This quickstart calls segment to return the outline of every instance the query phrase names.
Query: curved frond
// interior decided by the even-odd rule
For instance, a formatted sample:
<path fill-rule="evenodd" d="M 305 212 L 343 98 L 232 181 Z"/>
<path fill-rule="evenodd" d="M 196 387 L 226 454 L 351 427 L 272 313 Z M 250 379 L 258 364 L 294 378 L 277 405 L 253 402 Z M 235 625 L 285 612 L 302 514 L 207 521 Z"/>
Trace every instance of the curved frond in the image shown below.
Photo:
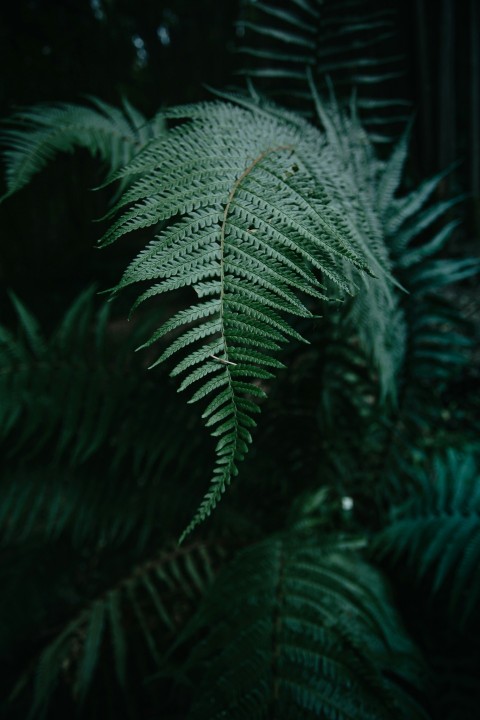
<path fill-rule="evenodd" d="M 95 157 L 99 157 L 111 171 L 123 166 L 151 140 L 164 132 L 164 123 L 159 115 L 149 122 L 125 100 L 122 111 L 96 98 L 90 98 L 93 107 L 68 103 L 42 104 L 17 112 L 8 120 L 8 124 L 14 126 L 1 131 L 0 142 L 7 148 L 3 153 L 6 164 L 7 197 L 21 189 L 60 152 L 72 153 L 78 147 L 85 148 Z"/>
<path fill-rule="evenodd" d="M 283 346 L 289 339 L 302 340 L 288 317 L 313 318 L 308 297 L 325 298 L 325 284 L 343 293 L 352 288 L 352 278 L 346 267 L 350 265 L 362 273 L 382 272 L 357 236 L 360 231 L 354 219 L 346 219 L 340 174 L 321 134 L 302 120 L 283 119 L 262 110 L 258 112 L 218 102 L 170 110 L 165 116 L 176 123 L 167 137 L 153 142 L 114 178 L 134 178 L 115 209 L 124 211 L 103 238 L 105 245 L 129 232 L 161 223 L 169 224 L 131 263 L 115 290 L 146 280 L 150 284 L 136 303 L 180 287 L 193 287 L 199 299 L 186 310 L 181 310 L 152 336 L 146 346 L 171 333 L 173 338 L 156 362 L 177 358 L 171 374 L 185 373 L 180 389 L 192 393 L 189 402 L 207 401 L 203 416 L 217 438 L 217 461 L 209 491 L 187 532 L 212 511 L 247 450 L 255 422 L 251 416 L 274 375 L 269 371 L 279 366 L 270 349 Z"/>

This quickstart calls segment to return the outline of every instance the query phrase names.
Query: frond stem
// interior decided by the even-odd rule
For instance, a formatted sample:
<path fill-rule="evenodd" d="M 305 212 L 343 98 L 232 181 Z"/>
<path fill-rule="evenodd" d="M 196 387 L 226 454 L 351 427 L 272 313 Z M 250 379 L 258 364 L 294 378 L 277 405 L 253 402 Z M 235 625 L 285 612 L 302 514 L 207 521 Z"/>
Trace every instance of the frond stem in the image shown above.
<path fill-rule="evenodd" d="M 282 145 L 263 151 L 240 175 L 233 185 L 226 203 L 223 215 L 220 238 L 220 318 L 222 330 L 222 340 L 224 341 L 225 355 L 227 355 L 227 346 L 225 340 L 223 328 L 223 313 L 224 299 L 225 277 L 224 263 L 225 241 L 227 219 L 231 204 L 238 189 L 242 182 L 263 159 L 271 154 L 285 150 L 294 151 L 293 145 Z"/>
<path fill-rule="evenodd" d="M 234 410 L 235 436 L 237 439 L 239 431 L 238 413 L 232 381 L 230 366 L 236 364 L 229 360 L 228 355 L 228 348 L 225 335 L 224 322 L 225 269 L 224 254 L 225 256 L 225 240 L 228 214 L 236 193 L 242 182 L 254 169 L 261 162 L 269 155 L 281 151 L 294 151 L 293 145 L 283 145 L 268 149 L 259 154 L 247 168 L 242 172 L 233 185 L 225 205 L 221 227 L 220 238 L 220 306 L 219 311 L 220 329 L 224 358 L 220 360 L 225 367 Z M 230 460 L 230 466 L 234 463 L 237 442 L 234 443 Z"/>

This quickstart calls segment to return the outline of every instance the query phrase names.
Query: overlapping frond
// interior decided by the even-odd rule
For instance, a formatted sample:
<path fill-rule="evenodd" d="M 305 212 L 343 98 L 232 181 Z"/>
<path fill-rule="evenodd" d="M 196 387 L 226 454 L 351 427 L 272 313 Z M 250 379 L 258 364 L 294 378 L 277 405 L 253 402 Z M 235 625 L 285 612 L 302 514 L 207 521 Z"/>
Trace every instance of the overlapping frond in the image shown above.
<path fill-rule="evenodd" d="M 355 553 L 356 543 L 327 537 L 313 546 L 294 538 L 277 536 L 244 550 L 219 576 L 186 633 L 190 642 L 199 630 L 202 636 L 187 662 L 187 670 L 195 679 L 196 692 L 189 717 L 196 720 L 228 717 L 233 719 L 273 717 L 280 718 L 381 718 L 424 717 L 421 710 L 408 691 L 422 682 L 413 674 L 420 669 L 413 646 L 400 626 L 381 577 Z M 388 672 L 394 657 L 395 674 Z M 403 679 L 397 686 L 396 677 Z"/>
<path fill-rule="evenodd" d="M 479 258 L 451 258 L 446 251 L 450 239 L 459 222 L 455 219 L 445 222 L 444 217 L 462 198 L 457 197 L 446 201 L 432 201 L 432 196 L 445 172 L 424 181 L 418 188 L 405 195 L 400 191 L 402 171 L 408 148 L 408 131 L 387 162 L 378 165 L 377 195 L 386 242 L 389 247 L 396 277 L 407 292 L 401 296 L 401 308 L 405 316 L 406 351 L 402 369 L 398 376 L 399 392 L 401 396 L 400 413 L 391 420 L 388 434 L 387 467 L 385 476 L 391 492 L 401 491 L 404 472 L 415 473 L 415 466 L 428 460 L 427 446 L 431 443 L 432 428 L 437 428 L 446 413 L 444 394 L 450 384 L 458 379 L 468 366 L 472 354 L 473 344 L 468 324 L 446 298 L 444 291 L 448 286 L 473 276 L 480 270 Z"/>
<path fill-rule="evenodd" d="M 333 96 L 328 104 L 322 103 L 312 83 L 312 92 L 316 102 L 317 113 L 337 158 L 351 169 L 352 184 L 349 194 L 358 204 L 363 223 L 363 233 L 357 235 L 367 248 L 371 247 L 386 273 L 394 276 L 396 285 L 384 282 L 371 283 L 355 297 L 345 318 L 346 327 L 358 333 L 360 345 L 375 364 L 383 398 L 402 393 L 402 378 L 407 370 L 425 378 L 452 373 L 467 361 L 468 340 L 458 327 L 447 334 L 444 326 L 451 321 L 451 312 L 439 295 L 444 287 L 474 275 L 480 268 L 477 258 L 438 258 L 438 253 L 444 250 L 458 222 L 454 219 L 444 224 L 443 217 L 462 200 L 462 196 L 443 201 L 432 202 L 431 198 L 445 172 L 440 172 L 407 194 L 402 193 L 403 170 L 408 150 L 410 126 L 384 162 L 378 157 L 370 137 L 359 122 L 354 105 L 349 115 L 340 112 Z"/>
<path fill-rule="evenodd" d="M 166 335 L 172 338 L 157 362 L 178 356 L 172 375 L 185 374 L 179 390 L 194 390 L 189 402 L 209 401 L 203 415 L 217 440 L 217 459 L 212 484 L 188 531 L 211 512 L 246 452 L 255 422 L 252 418 L 276 369 L 282 366 L 273 354 L 291 338 L 302 339 L 285 317 L 313 318 L 309 298 L 324 300 L 326 283 L 344 294 L 353 287 L 345 266 L 347 262 L 363 273 L 372 271 L 371 257 L 357 240 L 355 222 L 346 218 L 339 172 L 328 171 L 335 161 L 321 134 L 305 122 L 221 103 L 210 103 L 170 110 L 165 117 L 175 124 L 167 137 L 152 143 L 125 168 L 112 177 L 134 179 L 114 210 L 124 210 L 103 239 L 104 245 L 129 232 L 160 223 L 169 223 L 129 266 L 115 290 L 146 280 L 150 285 L 135 303 L 184 286 L 193 288 L 199 300 L 167 321 L 144 345 L 148 346 Z"/>
<path fill-rule="evenodd" d="M 110 443 L 113 424 L 117 424 L 117 432 L 121 434 L 116 415 L 128 398 L 140 384 L 138 374 L 131 373 L 130 388 L 122 375 L 121 366 L 138 341 L 135 333 L 128 335 L 117 350 L 117 367 L 112 366 L 114 342 L 108 337 L 109 307 L 106 303 L 96 314 L 93 300 L 94 290 L 90 288 L 79 296 L 65 314 L 56 331 L 47 339 L 41 331 L 35 318 L 16 297 L 12 297 L 19 319 L 18 333 L 13 333 L 3 326 L 0 331 L 0 389 L 2 397 L 0 412 L 0 438 L 9 445 L 8 455 L 13 458 L 21 453 L 23 461 L 38 454 L 50 443 L 50 457 L 55 461 L 63 460 L 72 467 L 85 463 L 103 445 Z M 120 455 L 124 447 L 117 448 Z M 143 460 L 139 457 L 139 468 Z"/>
<path fill-rule="evenodd" d="M 250 80 L 261 90 L 278 101 L 306 112 L 312 106 L 307 77 L 311 73 L 324 90 L 325 77 L 331 77 L 342 98 L 347 100 L 355 87 L 359 89 L 359 108 L 372 136 L 379 141 L 386 141 L 385 126 L 396 127 L 406 122 L 404 101 L 385 97 L 385 85 L 401 75 L 401 57 L 391 50 L 395 24 L 395 9 L 387 2 L 381 10 L 364 2 L 313 0 L 284 0 L 280 3 L 254 0 L 243 0 L 237 28 L 240 75 Z"/>
<path fill-rule="evenodd" d="M 378 376 L 381 400 L 396 399 L 399 373 L 403 362 L 406 342 L 406 330 L 401 301 L 402 289 L 394 279 L 393 264 L 386 238 L 382 206 L 377 195 L 385 189 L 379 176 L 381 164 L 371 138 L 359 121 L 356 104 L 352 103 L 350 114 L 341 112 L 332 89 L 329 103 L 322 101 L 315 85 L 312 81 L 310 85 L 318 117 L 328 138 L 330 147 L 341 165 L 349 168 L 349 185 L 343 185 L 350 204 L 355 206 L 361 229 L 355 236 L 373 262 L 381 266 L 380 282 L 362 285 L 361 290 L 350 304 L 343 318 L 345 336 L 357 334 L 359 343 L 369 361 L 373 363 Z"/>
<path fill-rule="evenodd" d="M 90 98 L 91 106 L 68 103 L 42 104 L 16 112 L 8 121 L 9 126 L 0 133 L 0 143 L 7 147 L 3 154 L 6 163 L 7 197 L 22 188 L 60 152 L 70 153 L 80 146 L 102 160 L 110 171 L 118 169 L 131 160 L 152 138 L 157 137 L 164 132 L 164 122 L 160 115 L 149 121 L 125 100 L 121 110 L 96 98 Z"/>
<path fill-rule="evenodd" d="M 110 418 L 111 408 L 103 402 L 100 389 L 104 379 L 97 374 L 101 369 L 93 363 L 87 364 L 88 344 L 92 351 L 90 360 L 101 359 L 107 316 L 105 312 L 97 318 L 96 337 L 92 334 L 93 314 L 93 289 L 82 294 L 66 314 L 53 338 L 49 342 L 44 338 L 36 320 L 17 298 L 12 297 L 19 318 L 19 331 L 17 335 L 2 327 L 0 339 L 1 390 L 0 433 L 3 440 L 10 440 L 10 456 L 22 451 L 27 456 L 27 447 L 32 454 L 41 449 L 55 433 L 59 436 L 55 455 L 59 457 L 67 454 L 73 463 L 85 461 L 104 441 Z M 85 359 L 84 366 L 79 362 L 82 355 Z"/>
<path fill-rule="evenodd" d="M 398 378 L 405 352 L 405 324 L 400 301 L 402 293 L 394 276 L 389 246 L 386 242 L 383 214 L 377 197 L 383 165 L 369 135 L 360 122 L 354 102 L 348 114 L 341 110 L 332 88 L 329 102 L 322 100 L 316 86 L 310 77 L 310 88 L 319 120 L 328 142 L 326 153 L 330 153 L 331 160 L 326 164 L 323 157 L 317 167 L 317 158 L 313 155 L 309 160 L 311 168 L 320 173 L 330 202 L 336 206 L 350 228 L 352 241 L 357 252 L 367 258 L 377 278 L 376 282 L 365 282 L 364 276 L 351 264 L 345 263 L 343 269 L 356 291 L 340 309 L 333 305 L 333 314 L 341 313 L 343 320 L 343 335 L 358 343 L 378 377 L 382 401 L 396 399 Z M 273 113 L 279 117 L 291 122 L 293 115 L 261 97 L 254 98 L 238 93 L 216 92 L 220 97 L 238 102 L 243 106 L 261 112 Z M 326 278 L 327 287 L 332 294 L 336 290 Z M 327 306 L 322 314 L 330 312 Z"/>
<path fill-rule="evenodd" d="M 414 580 L 420 585 L 424 580 L 432 597 L 440 593 L 445 597 L 452 616 L 464 624 L 480 609 L 480 585 L 478 571 L 480 560 L 480 489 L 478 459 L 473 455 L 463 455 L 450 451 L 445 457 L 438 456 L 430 472 L 417 471 L 416 475 L 410 479 L 410 492 L 402 505 L 392 507 L 388 521 L 375 540 L 375 549 L 379 556 L 386 556 L 392 561 L 406 563 Z"/>

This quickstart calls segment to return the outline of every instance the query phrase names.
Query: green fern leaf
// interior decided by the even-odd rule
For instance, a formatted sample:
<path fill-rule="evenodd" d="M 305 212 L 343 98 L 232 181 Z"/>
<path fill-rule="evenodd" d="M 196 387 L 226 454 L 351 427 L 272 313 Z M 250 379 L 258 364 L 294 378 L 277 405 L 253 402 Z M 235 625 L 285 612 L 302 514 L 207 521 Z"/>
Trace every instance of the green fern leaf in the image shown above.
<path fill-rule="evenodd" d="M 157 484 L 174 482 L 190 464 L 188 478 L 192 485 L 200 479 L 199 453 L 204 452 L 199 423 L 189 408 L 180 406 L 164 373 L 157 372 L 146 378 L 144 364 L 133 351 L 164 315 L 155 313 L 123 327 L 121 337 L 113 331 L 112 304 L 106 303 L 95 313 L 95 292 L 90 288 L 75 300 L 49 338 L 39 327 L 37 320 L 17 301 L 19 329 L 14 333 L 0 326 L 0 439 L 4 460 L 0 493 L 0 531 L 6 543 L 25 541 L 40 531 L 52 540 L 67 534 L 76 546 L 90 542 L 103 544 L 131 536 L 133 542 L 142 545 L 167 516 L 173 523 L 177 513 L 175 493 L 159 493 Z M 215 370 L 223 366 L 207 356 L 220 352 L 222 347 L 213 345 L 205 356 Z M 182 432 L 187 425 L 189 429 L 189 447 L 182 450 Z M 195 456 L 199 469 L 194 471 L 190 463 Z M 193 361 L 187 364 L 191 374 L 196 367 Z M 168 511 L 165 494 L 169 495 L 172 505 Z M 145 427 L 145 412 L 152 421 Z M 141 497 L 137 485 L 142 484 Z"/>
<path fill-rule="evenodd" d="M 171 374 L 186 374 L 179 389 L 193 389 L 190 404 L 214 396 L 206 416 L 223 407 L 221 414 L 210 420 L 217 443 L 217 462 L 209 491 L 183 537 L 211 513 L 251 442 L 250 408 L 239 411 L 244 396 L 265 397 L 259 384 L 274 378 L 264 367 L 278 368 L 281 364 L 267 352 L 285 344 L 290 337 L 302 342 L 302 336 L 292 327 L 291 317 L 314 317 L 302 297 L 326 298 L 321 275 L 346 292 L 352 285 L 344 263 L 369 274 L 372 263 L 363 245 L 357 241 L 355 226 L 347 223 L 338 205 L 341 192 L 330 172 L 328 194 L 323 183 L 332 161 L 321 134 L 302 121 L 217 102 L 167 111 L 166 120 L 185 120 L 174 126 L 169 135 L 154 141 L 124 169 L 112 177 L 131 181 L 129 188 L 113 210 L 122 213 L 102 239 L 105 245 L 129 232 L 163 223 L 163 229 L 127 268 L 115 291 L 144 280 L 153 284 L 141 294 L 135 305 L 159 294 L 180 287 L 193 287 L 200 298 L 209 298 L 178 312 L 152 335 L 144 347 L 176 332 L 154 365 L 179 355 Z"/>
<path fill-rule="evenodd" d="M 399 100 L 385 100 L 382 85 L 400 76 L 401 58 L 390 53 L 391 40 L 394 36 L 394 10 L 388 6 L 376 11 L 345 0 L 330 2 L 326 0 L 285 0 L 280 7 L 272 1 L 243 0 L 238 29 L 241 40 L 237 49 L 240 58 L 237 74 L 251 81 L 270 97 L 280 98 L 283 104 L 299 108 L 305 115 L 311 111 L 311 97 L 308 91 L 308 73 L 324 86 L 326 77 L 331 77 L 337 87 L 342 89 L 347 100 L 354 89 L 360 88 L 359 108 L 373 140 L 384 143 L 390 139 L 391 128 L 404 125 L 408 118 L 404 114 L 406 102 Z"/>

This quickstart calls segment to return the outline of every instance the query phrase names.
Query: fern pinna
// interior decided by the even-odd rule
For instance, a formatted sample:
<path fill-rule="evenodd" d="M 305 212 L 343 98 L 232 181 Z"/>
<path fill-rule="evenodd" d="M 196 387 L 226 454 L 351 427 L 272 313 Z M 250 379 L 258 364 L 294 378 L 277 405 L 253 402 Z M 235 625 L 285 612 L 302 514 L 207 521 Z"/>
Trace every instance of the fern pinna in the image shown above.
<path fill-rule="evenodd" d="M 359 243 L 355 244 L 355 226 L 345 220 L 345 193 L 341 193 L 341 173 L 331 171 L 332 160 L 324 136 L 303 121 L 291 115 L 215 102 L 177 108 L 164 114 L 172 126 L 168 135 L 151 142 L 128 166 L 111 177 L 129 181 L 129 187 L 111 212 L 123 211 L 103 238 L 104 246 L 131 231 L 162 223 L 160 232 L 129 265 L 115 291 L 144 280 L 150 284 L 133 306 L 164 292 L 192 286 L 198 299 L 163 324 L 142 347 L 148 346 L 168 334 L 173 339 L 156 362 L 162 362 L 183 351 L 171 374 L 184 376 L 179 389 L 195 388 L 189 402 L 210 400 L 202 415 L 216 440 L 216 464 L 211 485 L 187 532 L 212 511 L 247 450 L 259 402 L 266 397 L 265 384 L 275 376 L 270 372 L 283 366 L 274 355 L 288 339 L 304 340 L 283 316 L 314 317 L 307 298 L 326 300 L 326 283 L 344 293 L 352 289 L 351 274 L 342 268 L 346 261 L 359 271 L 370 271 Z"/>

